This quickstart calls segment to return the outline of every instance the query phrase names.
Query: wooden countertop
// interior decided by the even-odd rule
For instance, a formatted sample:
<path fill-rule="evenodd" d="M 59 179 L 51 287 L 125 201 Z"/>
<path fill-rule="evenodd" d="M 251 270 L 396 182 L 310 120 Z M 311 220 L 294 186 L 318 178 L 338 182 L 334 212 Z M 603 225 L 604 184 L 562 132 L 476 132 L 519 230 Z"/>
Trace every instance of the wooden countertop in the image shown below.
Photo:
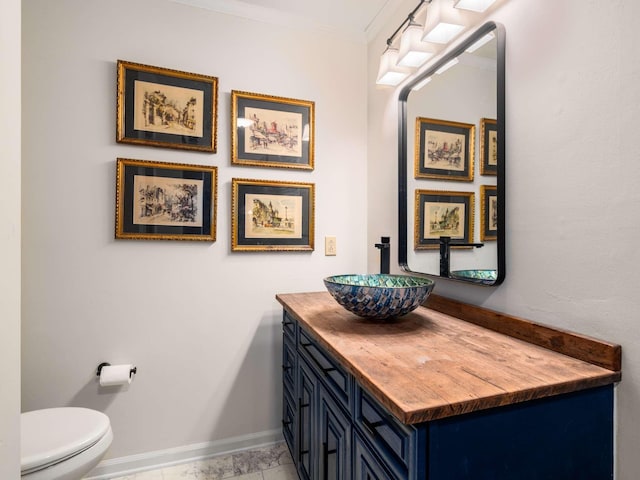
<path fill-rule="evenodd" d="M 283 307 L 365 387 L 399 420 L 406 424 L 414 424 L 499 406 L 610 384 L 620 380 L 620 346 L 469 305 L 432 294 L 424 306 L 391 322 L 378 322 L 361 318 L 345 310 L 326 292 L 275 295 Z"/>

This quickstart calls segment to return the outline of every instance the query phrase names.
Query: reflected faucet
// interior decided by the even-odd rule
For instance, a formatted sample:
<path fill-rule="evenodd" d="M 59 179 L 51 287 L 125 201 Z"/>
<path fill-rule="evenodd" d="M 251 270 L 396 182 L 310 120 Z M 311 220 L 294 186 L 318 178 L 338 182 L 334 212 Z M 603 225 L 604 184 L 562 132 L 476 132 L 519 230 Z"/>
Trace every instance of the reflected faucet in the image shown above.
<path fill-rule="evenodd" d="M 376 243 L 375 246 L 376 248 L 380 249 L 380 274 L 390 274 L 390 237 L 381 237 L 381 243 Z"/>
<path fill-rule="evenodd" d="M 482 243 L 457 243 L 459 242 L 451 243 L 451 237 L 447 236 L 440 236 L 440 276 L 448 278 L 450 277 L 450 246 L 467 246 L 479 248 L 483 247 L 485 245 Z"/>

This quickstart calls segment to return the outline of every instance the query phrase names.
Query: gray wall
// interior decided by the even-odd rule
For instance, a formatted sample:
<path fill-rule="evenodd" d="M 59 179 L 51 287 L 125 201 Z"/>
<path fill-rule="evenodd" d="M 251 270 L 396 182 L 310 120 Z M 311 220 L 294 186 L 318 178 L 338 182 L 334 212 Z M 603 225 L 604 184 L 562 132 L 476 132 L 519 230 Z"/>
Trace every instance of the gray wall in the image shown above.
<path fill-rule="evenodd" d="M 3 187 L 0 191 L 0 212 L 4 224 L 0 230 L 0 377 L 2 384 L 0 398 L 0 478 L 19 478 L 19 465 L 20 361 L 20 170 L 21 166 L 20 151 L 20 0 L 8 0 L 0 5 L 0 101 L 6 113 L 0 117 L 0 157 L 2 165 Z"/>
<path fill-rule="evenodd" d="M 497 288 L 462 286 L 446 280 L 437 280 L 436 292 L 472 303 L 621 344 L 623 351 L 623 379 L 616 390 L 616 464 L 618 480 L 635 480 L 640 474 L 640 459 L 636 452 L 640 439 L 640 418 L 636 412 L 640 401 L 640 330 L 638 326 L 639 297 L 637 293 L 637 272 L 640 261 L 640 224 L 637 217 L 640 210 L 640 145 L 637 132 L 640 121 L 640 33 L 637 28 L 640 5 L 637 1 L 593 2 L 562 0 L 547 4 L 531 0 L 504 1 L 491 17 L 505 25 L 507 36 L 506 148 L 507 176 L 507 275 L 505 283 Z M 369 130 L 368 145 L 370 173 L 369 190 L 377 189 L 395 174 L 396 165 L 391 162 L 396 150 L 396 91 L 374 87 L 377 64 L 385 39 L 416 4 L 407 0 L 385 30 L 369 46 Z M 394 195 L 370 197 L 369 235 L 371 239 L 393 222 L 397 203 Z M 373 256 L 368 265 L 376 264 Z"/>
<path fill-rule="evenodd" d="M 322 278 L 332 274 L 365 271 L 367 246 L 366 229 L 366 50 L 365 42 L 220 14 L 167 1 L 24 0 L 23 5 L 23 147 L 24 189 L 23 216 L 23 343 L 22 404 L 24 410 L 63 405 L 81 405 L 104 411 L 111 417 L 115 438 L 108 457 L 118 457 L 269 432 L 280 433 L 281 309 L 274 297 L 277 292 L 324 290 Z M 218 152 L 214 154 L 115 144 L 116 63 L 119 59 L 219 77 Z M 218 166 L 218 238 L 216 243 L 114 240 L 115 165 L 117 157 Z M 313 172 L 230 166 L 230 161 L 230 90 L 240 90 L 316 101 L 316 168 Z M 316 186 L 316 250 L 311 253 L 239 253 L 230 251 L 231 178 L 313 182 Z M 139 371 L 133 383 L 123 391 L 99 390 L 93 370 L 102 361 L 137 364 Z M 324 235 L 337 235 L 337 257 L 324 257 Z"/>

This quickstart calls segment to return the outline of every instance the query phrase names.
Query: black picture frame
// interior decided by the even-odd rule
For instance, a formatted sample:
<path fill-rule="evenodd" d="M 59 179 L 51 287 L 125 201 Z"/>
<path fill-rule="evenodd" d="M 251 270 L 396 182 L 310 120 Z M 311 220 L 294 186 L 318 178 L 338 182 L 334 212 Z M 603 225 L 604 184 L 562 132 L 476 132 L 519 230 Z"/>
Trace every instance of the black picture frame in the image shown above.
<path fill-rule="evenodd" d="M 117 114 L 116 137 L 117 142 L 215 153 L 217 149 L 217 123 L 218 81 L 217 77 L 197 74 L 120 60 L 117 61 Z"/>
<path fill-rule="evenodd" d="M 231 96 L 232 165 L 314 170 L 315 131 L 315 103 L 311 101 L 233 90 Z"/>
<path fill-rule="evenodd" d="M 314 251 L 314 229 L 315 185 L 311 183 L 232 178 L 232 251 Z"/>
<path fill-rule="evenodd" d="M 217 185 L 217 167 L 118 158 L 116 177 L 116 214 L 115 239 L 216 241 Z"/>

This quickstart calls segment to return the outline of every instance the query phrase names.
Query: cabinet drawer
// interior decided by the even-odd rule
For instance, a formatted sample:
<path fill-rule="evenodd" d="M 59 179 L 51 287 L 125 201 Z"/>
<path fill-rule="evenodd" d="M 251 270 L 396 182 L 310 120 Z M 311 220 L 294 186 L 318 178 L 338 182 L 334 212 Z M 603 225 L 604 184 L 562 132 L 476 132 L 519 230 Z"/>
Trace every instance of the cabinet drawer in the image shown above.
<path fill-rule="evenodd" d="M 296 354 L 294 344 L 285 334 L 283 339 L 282 362 L 282 371 L 283 385 L 288 391 L 291 397 L 295 397 L 294 383 L 295 385 Z"/>
<path fill-rule="evenodd" d="M 288 336 L 291 340 L 295 342 L 296 334 L 297 321 L 295 320 L 285 311 L 283 315 L 282 325 L 284 334 Z"/>
<path fill-rule="evenodd" d="M 364 435 L 371 443 L 384 462 L 401 478 L 407 478 L 412 465 L 412 461 L 415 453 L 417 435 L 416 430 L 399 422 L 383 407 L 359 386 L 356 390 L 355 407 L 355 420 Z"/>
<path fill-rule="evenodd" d="M 401 480 L 385 468 L 377 457 L 366 443 L 356 431 L 353 436 L 354 439 L 353 478 L 355 480 Z"/>
<path fill-rule="evenodd" d="M 306 333 L 304 329 L 299 328 L 299 349 L 301 353 L 309 362 L 317 373 L 319 378 L 324 382 L 328 389 L 344 407 L 348 411 L 350 411 L 350 404 L 352 379 L 339 363 L 334 359 Z"/>

